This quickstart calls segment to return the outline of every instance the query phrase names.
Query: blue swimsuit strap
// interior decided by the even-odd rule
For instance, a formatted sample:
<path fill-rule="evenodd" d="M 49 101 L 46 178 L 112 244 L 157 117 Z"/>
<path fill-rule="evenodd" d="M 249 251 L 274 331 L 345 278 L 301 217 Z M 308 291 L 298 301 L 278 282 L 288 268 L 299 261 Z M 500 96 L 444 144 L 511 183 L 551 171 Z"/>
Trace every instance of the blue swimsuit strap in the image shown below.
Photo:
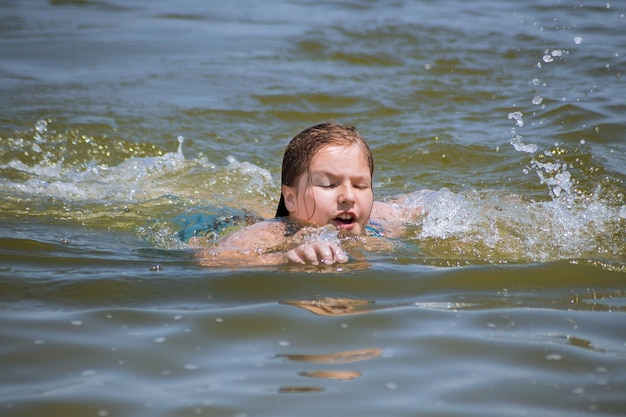
<path fill-rule="evenodd" d="M 370 220 L 366 226 L 365 228 L 367 233 L 369 236 L 380 237 L 384 237 L 385 235 L 385 229 L 380 223 Z"/>

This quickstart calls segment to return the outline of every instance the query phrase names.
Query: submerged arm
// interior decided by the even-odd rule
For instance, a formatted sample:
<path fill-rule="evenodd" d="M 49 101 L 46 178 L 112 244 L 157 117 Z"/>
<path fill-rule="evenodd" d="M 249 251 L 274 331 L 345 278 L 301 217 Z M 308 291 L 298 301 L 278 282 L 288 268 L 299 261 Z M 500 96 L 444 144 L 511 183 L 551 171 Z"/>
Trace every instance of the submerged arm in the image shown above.
<path fill-rule="evenodd" d="M 200 249 L 195 255 L 202 266 L 241 266 L 264 265 L 278 265 L 287 261 L 284 253 L 275 248 L 280 245 L 279 239 L 283 230 L 282 225 L 267 222 L 259 222 L 239 230 L 219 241 L 212 247 L 204 247 L 196 240 L 190 242 L 190 246 Z"/>
<path fill-rule="evenodd" d="M 279 222 L 263 221 L 247 227 L 238 231 L 218 242 L 216 246 L 208 248 L 203 248 L 197 252 L 197 258 L 202 266 L 237 266 L 276 265 L 285 264 L 290 262 L 311 265 L 342 263 L 347 262 L 348 258 L 338 242 L 319 240 L 303 239 L 305 229 L 300 231 L 292 238 L 285 237 L 285 223 Z M 197 242 L 192 241 L 189 245 L 198 247 Z"/>

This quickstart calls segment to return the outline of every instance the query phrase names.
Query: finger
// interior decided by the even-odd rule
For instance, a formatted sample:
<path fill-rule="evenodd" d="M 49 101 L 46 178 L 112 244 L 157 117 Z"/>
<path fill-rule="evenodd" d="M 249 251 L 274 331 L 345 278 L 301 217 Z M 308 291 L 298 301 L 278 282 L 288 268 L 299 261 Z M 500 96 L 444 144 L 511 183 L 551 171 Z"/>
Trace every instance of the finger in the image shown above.
<path fill-rule="evenodd" d="M 305 264 L 305 260 L 299 255 L 295 249 L 294 249 L 287 251 L 287 259 L 291 262 L 301 264 Z"/>
<path fill-rule="evenodd" d="M 317 253 L 318 258 L 321 263 L 330 265 L 334 263 L 335 261 L 334 251 L 332 249 L 330 244 L 324 243 L 319 243 L 315 245 L 315 249 Z"/>
<path fill-rule="evenodd" d="M 343 249 L 337 244 L 333 243 L 332 242 L 329 246 L 332 251 L 335 261 L 339 263 L 344 263 L 348 262 L 349 259 L 347 255 Z"/>
<path fill-rule="evenodd" d="M 319 262 L 317 253 L 313 247 L 309 244 L 303 244 L 292 250 L 302 261 L 301 263 L 310 263 L 316 266 Z"/>

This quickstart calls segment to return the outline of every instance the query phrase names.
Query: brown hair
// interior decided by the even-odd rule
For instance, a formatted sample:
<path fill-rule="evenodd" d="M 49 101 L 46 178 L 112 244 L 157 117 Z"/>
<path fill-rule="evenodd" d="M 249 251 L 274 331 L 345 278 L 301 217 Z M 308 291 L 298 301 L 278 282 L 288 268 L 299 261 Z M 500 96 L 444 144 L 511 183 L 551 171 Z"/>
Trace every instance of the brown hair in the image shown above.
<path fill-rule="evenodd" d="M 347 127 L 332 121 L 307 128 L 295 136 L 286 147 L 283 158 L 281 176 L 281 189 L 283 185 L 294 187 L 301 175 L 308 171 L 311 160 L 323 148 L 329 146 L 349 146 L 356 145 L 361 147 L 372 176 L 374 171 L 373 155 L 366 141 L 354 127 Z M 275 217 L 286 217 L 290 215 L 285 205 L 284 197 L 281 190 L 281 196 Z"/>

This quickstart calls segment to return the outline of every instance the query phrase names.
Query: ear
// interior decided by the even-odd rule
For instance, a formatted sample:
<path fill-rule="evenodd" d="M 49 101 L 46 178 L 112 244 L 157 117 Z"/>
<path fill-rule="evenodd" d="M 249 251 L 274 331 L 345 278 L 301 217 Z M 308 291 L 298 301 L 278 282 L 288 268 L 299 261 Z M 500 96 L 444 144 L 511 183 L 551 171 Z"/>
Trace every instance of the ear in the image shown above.
<path fill-rule="evenodd" d="M 281 188 L 282 193 L 284 198 L 285 206 L 290 213 L 295 212 L 297 205 L 297 194 L 295 188 L 284 185 Z"/>

